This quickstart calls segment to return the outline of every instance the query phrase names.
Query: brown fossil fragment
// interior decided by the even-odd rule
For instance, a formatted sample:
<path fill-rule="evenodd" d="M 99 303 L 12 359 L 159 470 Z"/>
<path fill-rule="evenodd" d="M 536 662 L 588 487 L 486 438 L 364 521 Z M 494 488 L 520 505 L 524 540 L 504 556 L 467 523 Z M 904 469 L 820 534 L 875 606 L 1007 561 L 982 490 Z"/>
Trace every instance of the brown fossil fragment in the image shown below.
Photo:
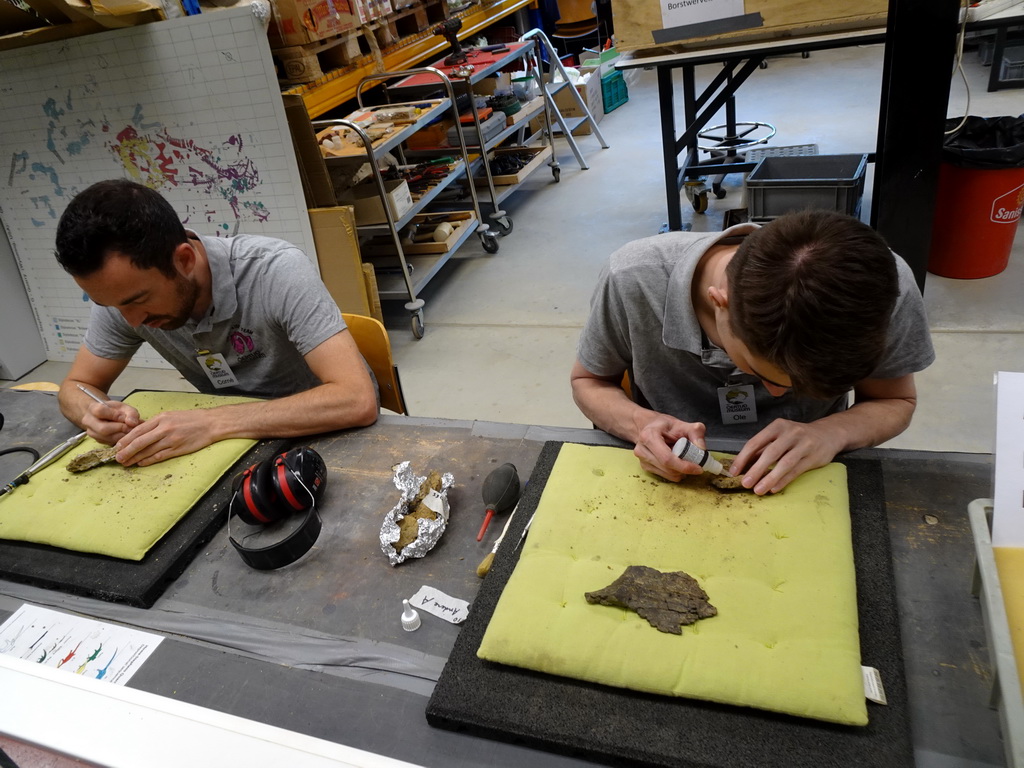
<path fill-rule="evenodd" d="M 77 473 L 91 469 L 102 464 L 108 463 L 114 460 L 116 453 L 116 448 L 113 446 L 107 446 L 82 453 L 72 459 L 66 466 L 67 471 Z"/>
<path fill-rule="evenodd" d="M 398 521 L 400 538 L 391 545 L 399 552 L 418 538 L 419 532 L 417 519 L 436 519 L 438 515 L 423 502 L 431 491 L 440 491 L 442 487 L 442 478 L 439 472 L 432 470 L 421 485 L 416 496 L 412 499 L 408 506 L 409 512 Z"/>
<path fill-rule="evenodd" d="M 743 476 L 735 476 L 722 475 L 714 477 L 710 482 L 710 485 L 723 493 L 752 492 L 752 489 L 744 487 L 742 483 Z"/>
<path fill-rule="evenodd" d="M 748 492 L 753 493 L 752 489 L 746 488 L 742 485 L 743 475 L 733 476 L 726 474 L 713 477 L 710 482 L 710 485 L 721 492 L 726 493 Z M 727 458 L 721 462 L 725 470 L 729 469 L 732 463 L 732 459 Z"/>
<path fill-rule="evenodd" d="M 659 631 L 675 634 L 682 634 L 681 626 L 692 624 L 699 620 L 717 615 L 717 609 L 708 602 L 708 596 L 693 577 L 682 571 L 664 573 L 646 566 L 630 566 L 610 585 L 597 591 L 585 593 L 586 600 L 590 603 L 627 608 L 634 611 Z"/>

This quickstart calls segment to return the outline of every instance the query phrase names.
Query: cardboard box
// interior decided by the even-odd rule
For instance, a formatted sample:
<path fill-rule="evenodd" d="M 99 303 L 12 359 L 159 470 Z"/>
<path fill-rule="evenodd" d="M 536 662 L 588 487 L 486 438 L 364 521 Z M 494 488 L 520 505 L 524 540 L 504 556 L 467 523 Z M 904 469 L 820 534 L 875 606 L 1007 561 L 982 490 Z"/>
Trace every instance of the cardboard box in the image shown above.
<path fill-rule="evenodd" d="M 679 22 L 679 8 L 694 7 L 695 13 L 699 6 L 659 0 L 616 0 L 613 4 L 613 20 L 617 48 L 622 51 L 671 46 L 672 51 L 696 50 L 720 46 L 724 43 L 768 40 L 805 35 L 824 34 L 848 30 L 885 27 L 889 0 L 832 0 L 828 2 L 809 2 L 805 0 L 744 0 L 744 15 L 718 21 L 742 20 L 755 26 L 728 32 L 714 33 L 708 24 Z"/>
<path fill-rule="evenodd" d="M 595 123 L 599 123 L 603 118 L 604 114 L 600 67 L 580 67 L 581 77 L 587 74 L 588 78 L 585 83 L 575 86 L 577 92 L 582 98 L 591 114 Z M 563 117 L 572 118 L 584 117 L 585 113 L 579 106 L 573 97 L 568 87 L 563 87 L 555 96 L 554 101 Z M 587 122 L 573 129 L 573 135 L 584 135 L 593 133 L 592 123 Z"/>
<path fill-rule="evenodd" d="M 359 25 L 358 19 L 354 13 L 350 0 L 271 0 L 272 12 L 268 35 L 271 48 L 301 45 L 315 42 L 353 30 Z"/>
<path fill-rule="evenodd" d="M 338 202 L 342 205 L 352 205 L 355 210 L 355 220 L 358 225 L 386 224 L 387 219 L 380 194 L 375 180 L 371 178 L 352 187 L 338 196 Z M 385 180 L 386 196 L 393 219 L 397 220 L 412 208 L 413 202 L 408 183 L 404 180 Z"/>
<path fill-rule="evenodd" d="M 447 132 L 455 124 L 451 118 L 445 118 L 435 122 L 412 134 L 406 143 L 407 147 L 411 149 L 429 149 L 447 146 Z"/>
<path fill-rule="evenodd" d="M 581 74 L 590 73 L 586 83 L 576 86 L 577 93 L 579 93 L 591 113 L 594 123 L 600 123 L 605 114 L 604 109 L 600 75 L 598 67 L 580 67 Z M 577 119 L 585 116 L 583 111 L 579 106 L 567 87 L 561 88 L 554 96 L 555 103 L 563 117 Z M 573 128 L 572 132 L 574 136 L 591 134 L 593 130 L 593 125 L 587 121 Z M 530 125 L 530 131 L 535 133 L 543 128 L 543 114 L 531 120 Z M 558 131 L 557 123 L 552 115 L 552 128 Z"/>
<path fill-rule="evenodd" d="M 374 297 L 368 295 L 356 230 L 354 210 L 350 205 L 326 208 L 316 208 L 308 210 L 321 278 L 342 312 L 370 315 Z"/>

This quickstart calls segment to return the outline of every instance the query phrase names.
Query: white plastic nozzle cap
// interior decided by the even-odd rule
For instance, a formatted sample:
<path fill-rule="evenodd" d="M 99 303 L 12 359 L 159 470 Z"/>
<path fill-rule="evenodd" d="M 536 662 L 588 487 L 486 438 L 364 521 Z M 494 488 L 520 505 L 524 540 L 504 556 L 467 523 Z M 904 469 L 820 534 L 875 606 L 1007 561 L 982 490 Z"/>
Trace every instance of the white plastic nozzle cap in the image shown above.
<path fill-rule="evenodd" d="M 421 620 L 417 611 L 411 607 L 408 599 L 403 599 L 403 611 L 401 619 L 403 629 L 406 631 L 415 631 L 421 626 Z"/>
<path fill-rule="evenodd" d="M 725 470 L 721 463 L 709 453 L 703 467 L 706 472 L 718 475 L 721 475 L 725 474 Z"/>

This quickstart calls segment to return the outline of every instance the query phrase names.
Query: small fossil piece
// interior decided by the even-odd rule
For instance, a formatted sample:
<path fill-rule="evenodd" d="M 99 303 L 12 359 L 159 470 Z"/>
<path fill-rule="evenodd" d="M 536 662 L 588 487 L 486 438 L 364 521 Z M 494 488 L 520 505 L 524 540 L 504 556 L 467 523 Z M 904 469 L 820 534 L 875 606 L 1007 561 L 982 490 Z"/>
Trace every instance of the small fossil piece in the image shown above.
<path fill-rule="evenodd" d="M 682 571 L 664 573 L 646 566 L 629 566 L 612 584 L 600 590 L 584 594 L 589 603 L 627 608 L 634 611 L 659 631 L 675 634 L 682 634 L 681 625 L 692 624 L 701 619 L 717 616 L 717 609 L 708 602 L 708 596 L 693 577 Z"/>
<path fill-rule="evenodd" d="M 116 453 L 116 448 L 113 446 L 107 446 L 82 453 L 74 457 L 66 466 L 67 471 L 76 473 L 84 471 L 114 460 Z"/>
<path fill-rule="evenodd" d="M 742 484 L 743 475 L 732 476 L 728 474 L 724 474 L 713 477 L 710 482 L 711 486 L 723 493 L 752 492 L 752 489 L 744 487 Z M 728 471 L 732 463 L 732 459 L 725 459 L 721 462 L 724 470 Z"/>
<path fill-rule="evenodd" d="M 396 551 L 400 551 L 419 537 L 418 519 L 437 519 L 437 514 L 422 502 L 432 491 L 440 491 L 442 487 L 442 481 L 441 474 L 435 470 L 429 472 L 427 479 L 421 485 L 417 494 L 409 504 L 409 512 L 398 521 L 400 532 L 400 537 L 393 545 Z"/>
<path fill-rule="evenodd" d="M 721 475 L 713 478 L 710 483 L 713 487 L 722 492 L 728 493 L 739 492 L 750 492 L 753 490 L 742 485 L 743 476 L 737 476 Z"/>

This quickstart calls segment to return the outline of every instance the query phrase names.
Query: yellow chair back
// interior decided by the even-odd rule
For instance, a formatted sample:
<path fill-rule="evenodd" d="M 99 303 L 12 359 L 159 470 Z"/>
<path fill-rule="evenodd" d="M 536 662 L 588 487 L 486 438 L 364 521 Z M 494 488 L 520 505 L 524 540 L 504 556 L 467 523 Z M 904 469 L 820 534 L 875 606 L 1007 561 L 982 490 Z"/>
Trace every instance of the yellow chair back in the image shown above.
<path fill-rule="evenodd" d="M 406 407 L 397 368 L 393 361 L 389 337 L 383 324 L 374 318 L 355 314 L 342 313 L 344 319 L 360 352 L 375 375 L 379 387 L 381 406 L 400 414 L 407 414 Z"/>

